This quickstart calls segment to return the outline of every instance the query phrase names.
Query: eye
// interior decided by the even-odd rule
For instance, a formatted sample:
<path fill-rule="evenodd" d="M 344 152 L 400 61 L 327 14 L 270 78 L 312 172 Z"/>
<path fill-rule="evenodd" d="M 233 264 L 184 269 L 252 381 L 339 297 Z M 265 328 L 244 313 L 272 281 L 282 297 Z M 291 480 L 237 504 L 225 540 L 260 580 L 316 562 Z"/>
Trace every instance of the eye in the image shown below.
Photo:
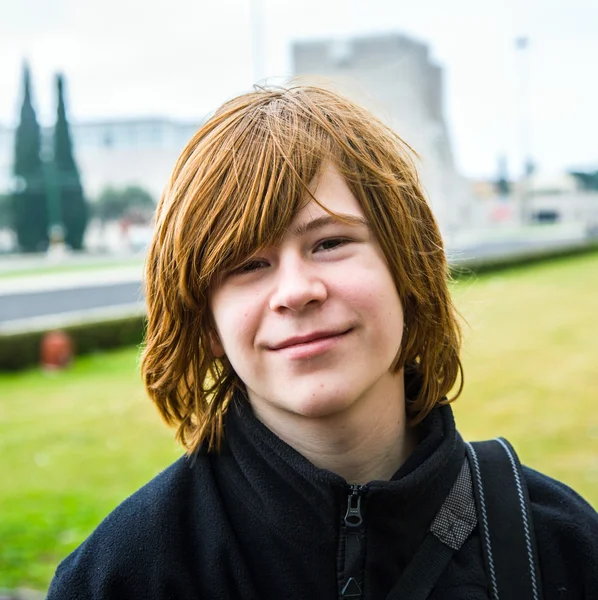
<path fill-rule="evenodd" d="M 349 240 L 342 238 L 331 238 L 320 241 L 316 246 L 314 250 L 327 251 L 332 250 L 349 242 Z"/>
<path fill-rule="evenodd" d="M 262 259 L 253 259 L 236 268 L 231 271 L 231 274 L 244 274 L 254 272 L 268 266 L 268 262 Z"/>

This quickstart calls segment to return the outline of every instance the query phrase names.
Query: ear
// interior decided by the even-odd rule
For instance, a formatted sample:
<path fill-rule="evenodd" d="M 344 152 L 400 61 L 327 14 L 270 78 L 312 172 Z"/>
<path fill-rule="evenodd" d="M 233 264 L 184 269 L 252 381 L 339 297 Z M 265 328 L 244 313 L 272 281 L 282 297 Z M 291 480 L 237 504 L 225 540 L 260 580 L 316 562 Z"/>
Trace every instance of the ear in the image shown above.
<path fill-rule="evenodd" d="M 222 358 L 225 354 L 223 346 L 219 337 L 216 331 L 212 329 L 209 334 L 210 342 L 210 348 L 212 353 L 215 358 Z"/>

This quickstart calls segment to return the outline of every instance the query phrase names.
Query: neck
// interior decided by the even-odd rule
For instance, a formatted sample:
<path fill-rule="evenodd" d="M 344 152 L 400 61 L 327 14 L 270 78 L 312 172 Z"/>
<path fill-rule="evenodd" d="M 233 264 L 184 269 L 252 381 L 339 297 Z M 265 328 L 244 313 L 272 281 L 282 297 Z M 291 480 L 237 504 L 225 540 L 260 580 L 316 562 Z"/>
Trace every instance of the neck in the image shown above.
<path fill-rule="evenodd" d="M 417 442 L 415 431 L 407 425 L 406 419 L 403 376 L 402 372 L 391 378 L 380 387 L 359 398 L 349 409 L 327 416 L 315 418 L 267 409 L 261 403 L 259 411 L 254 408 L 257 417 L 280 438 L 304 456 L 317 467 L 336 473 L 352 484 L 364 484 L 373 480 L 389 480 L 413 451 Z"/>

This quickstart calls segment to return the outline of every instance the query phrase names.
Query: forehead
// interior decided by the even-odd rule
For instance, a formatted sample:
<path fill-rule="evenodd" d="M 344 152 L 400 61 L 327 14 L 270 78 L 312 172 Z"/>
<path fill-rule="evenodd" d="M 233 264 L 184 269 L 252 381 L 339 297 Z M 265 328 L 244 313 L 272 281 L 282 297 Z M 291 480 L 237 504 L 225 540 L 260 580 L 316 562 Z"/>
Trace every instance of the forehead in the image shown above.
<path fill-rule="evenodd" d="M 345 180 L 335 167 L 329 164 L 323 166 L 319 173 L 309 184 L 309 190 L 313 197 L 308 199 L 306 203 L 297 211 L 292 221 L 293 226 L 333 214 L 354 216 L 363 219 L 363 211 L 357 199 L 351 191 Z"/>

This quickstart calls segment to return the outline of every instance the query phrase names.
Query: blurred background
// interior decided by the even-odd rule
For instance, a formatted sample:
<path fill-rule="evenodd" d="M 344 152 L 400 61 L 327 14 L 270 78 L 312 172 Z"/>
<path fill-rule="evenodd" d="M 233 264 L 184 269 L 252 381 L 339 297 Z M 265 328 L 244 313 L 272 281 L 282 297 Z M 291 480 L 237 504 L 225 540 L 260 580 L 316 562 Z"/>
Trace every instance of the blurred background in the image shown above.
<path fill-rule="evenodd" d="M 209 114 L 224 101 L 258 83 L 282 84 L 293 78 L 328 83 L 363 103 L 388 123 L 420 154 L 420 173 L 441 228 L 455 276 L 453 296 L 465 319 L 465 392 L 454 407 L 465 438 L 509 437 L 526 463 L 566 482 L 598 506 L 598 418 L 595 409 L 598 369 L 598 84 L 592 66 L 598 51 L 598 4 L 592 0 L 529 0 L 525 3 L 424 0 L 414 4 L 379 0 L 222 0 L 214 4 L 182 0 L 170 5 L 129 0 L 77 3 L 72 0 L 0 2 L 0 316 L 0 599 L 41 595 L 57 565 L 116 504 L 181 454 L 143 392 L 137 368 L 138 347 L 142 339 L 144 308 L 141 281 L 145 249 L 153 231 L 153 211 L 180 151 Z"/>

